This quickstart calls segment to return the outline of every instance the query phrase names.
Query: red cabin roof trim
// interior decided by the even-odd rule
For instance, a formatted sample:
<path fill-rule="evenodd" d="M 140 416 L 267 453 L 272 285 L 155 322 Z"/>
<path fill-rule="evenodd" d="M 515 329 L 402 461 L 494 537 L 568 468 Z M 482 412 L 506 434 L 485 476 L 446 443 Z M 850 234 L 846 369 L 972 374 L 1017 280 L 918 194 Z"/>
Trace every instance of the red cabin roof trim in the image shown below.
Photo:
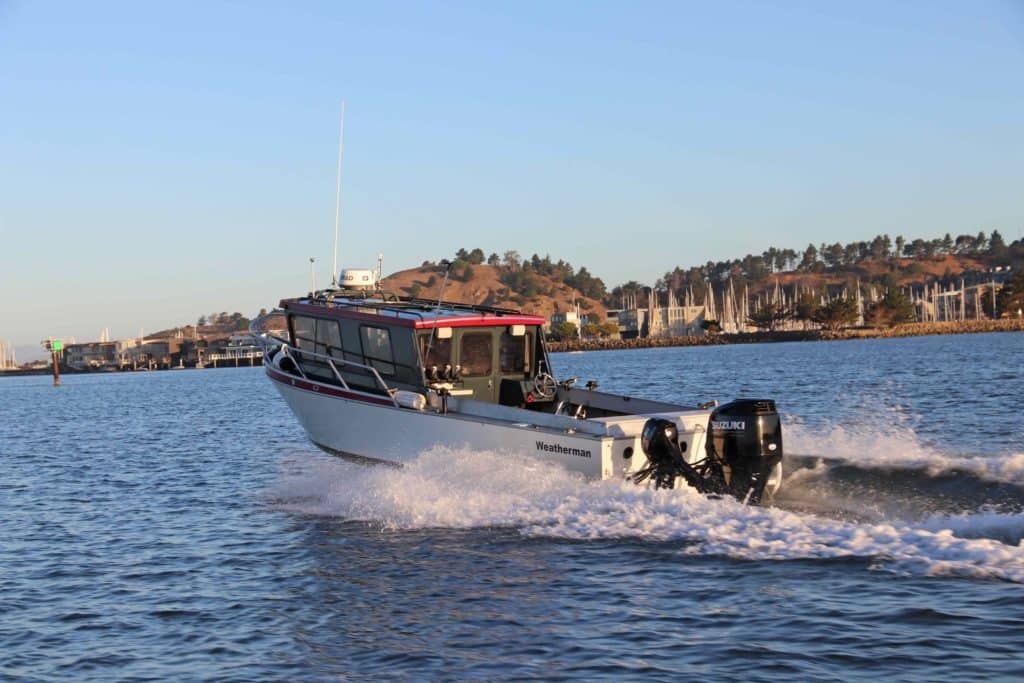
<path fill-rule="evenodd" d="M 543 317 L 524 315 L 505 315 L 501 316 L 491 315 L 468 315 L 415 321 L 414 325 L 415 329 L 426 329 L 442 327 L 498 326 L 519 325 L 543 325 L 546 321 Z"/>
<path fill-rule="evenodd" d="M 385 310 L 381 313 L 368 313 L 342 308 L 309 304 L 292 301 L 282 301 L 280 306 L 290 312 L 357 320 L 380 324 L 419 329 L 428 329 L 442 327 L 499 326 L 517 325 L 541 326 L 546 323 L 545 317 L 519 314 L 498 315 L 481 313 L 422 319 L 407 317 Z"/>

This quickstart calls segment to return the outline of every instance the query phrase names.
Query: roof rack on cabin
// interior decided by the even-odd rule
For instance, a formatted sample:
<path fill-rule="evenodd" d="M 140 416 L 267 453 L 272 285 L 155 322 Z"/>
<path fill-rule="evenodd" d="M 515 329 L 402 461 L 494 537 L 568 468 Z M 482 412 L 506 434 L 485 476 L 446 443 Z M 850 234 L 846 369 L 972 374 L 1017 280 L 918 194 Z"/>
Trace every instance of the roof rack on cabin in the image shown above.
<path fill-rule="evenodd" d="M 440 310 L 467 311 L 493 314 L 498 316 L 507 315 L 521 315 L 521 310 L 487 305 L 445 301 L 439 302 L 435 300 L 400 295 L 382 290 L 341 290 L 333 289 L 316 292 L 308 299 L 312 302 L 341 307 L 373 308 L 398 314 L 402 313 L 415 315 L 424 320 L 426 315 Z"/>

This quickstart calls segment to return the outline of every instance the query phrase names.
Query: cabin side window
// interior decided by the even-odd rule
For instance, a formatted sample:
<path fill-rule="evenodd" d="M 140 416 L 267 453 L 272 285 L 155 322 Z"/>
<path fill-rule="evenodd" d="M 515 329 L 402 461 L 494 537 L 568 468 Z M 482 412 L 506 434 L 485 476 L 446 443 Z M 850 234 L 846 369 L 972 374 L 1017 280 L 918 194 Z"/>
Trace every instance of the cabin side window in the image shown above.
<path fill-rule="evenodd" d="M 386 328 L 364 325 L 359 328 L 363 354 L 365 361 L 383 375 L 395 375 L 395 366 L 390 335 L 390 331 Z"/>
<path fill-rule="evenodd" d="M 468 332 L 462 335 L 460 361 L 463 376 L 470 377 L 489 376 L 492 371 L 492 359 L 493 337 L 491 331 L 485 332 Z"/>

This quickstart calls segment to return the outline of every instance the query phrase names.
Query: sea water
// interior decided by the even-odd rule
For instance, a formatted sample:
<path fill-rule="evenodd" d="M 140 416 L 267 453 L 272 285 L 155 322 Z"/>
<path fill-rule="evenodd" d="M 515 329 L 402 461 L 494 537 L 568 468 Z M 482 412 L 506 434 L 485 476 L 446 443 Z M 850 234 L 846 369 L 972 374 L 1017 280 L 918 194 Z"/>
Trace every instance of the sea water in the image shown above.
<path fill-rule="evenodd" d="M 774 397 L 785 419 L 786 481 L 773 507 L 756 508 L 683 491 L 652 491 L 621 482 L 587 482 L 528 457 L 450 444 L 422 453 L 401 470 L 352 464 L 317 452 L 259 368 L 68 376 L 57 389 L 44 376 L 0 380 L 0 680 L 271 680 L 586 679 L 853 680 L 1020 679 L 1024 674 L 1024 416 L 1023 333 L 558 354 L 552 359 L 559 375 L 598 380 L 602 389 L 683 403 L 749 397 Z"/>

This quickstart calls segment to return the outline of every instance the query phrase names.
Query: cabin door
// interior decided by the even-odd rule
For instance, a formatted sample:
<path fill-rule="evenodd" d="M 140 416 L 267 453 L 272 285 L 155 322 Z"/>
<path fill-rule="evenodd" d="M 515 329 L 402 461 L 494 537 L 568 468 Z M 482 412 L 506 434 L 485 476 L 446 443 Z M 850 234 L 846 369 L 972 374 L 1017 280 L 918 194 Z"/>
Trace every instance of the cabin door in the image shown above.
<path fill-rule="evenodd" d="M 494 331 L 490 329 L 457 330 L 457 343 L 458 351 L 457 364 L 461 366 L 462 379 L 461 388 L 473 391 L 472 399 L 487 402 L 495 402 L 497 398 L 496 366 L 495 362 L 496 348 Z"/>

